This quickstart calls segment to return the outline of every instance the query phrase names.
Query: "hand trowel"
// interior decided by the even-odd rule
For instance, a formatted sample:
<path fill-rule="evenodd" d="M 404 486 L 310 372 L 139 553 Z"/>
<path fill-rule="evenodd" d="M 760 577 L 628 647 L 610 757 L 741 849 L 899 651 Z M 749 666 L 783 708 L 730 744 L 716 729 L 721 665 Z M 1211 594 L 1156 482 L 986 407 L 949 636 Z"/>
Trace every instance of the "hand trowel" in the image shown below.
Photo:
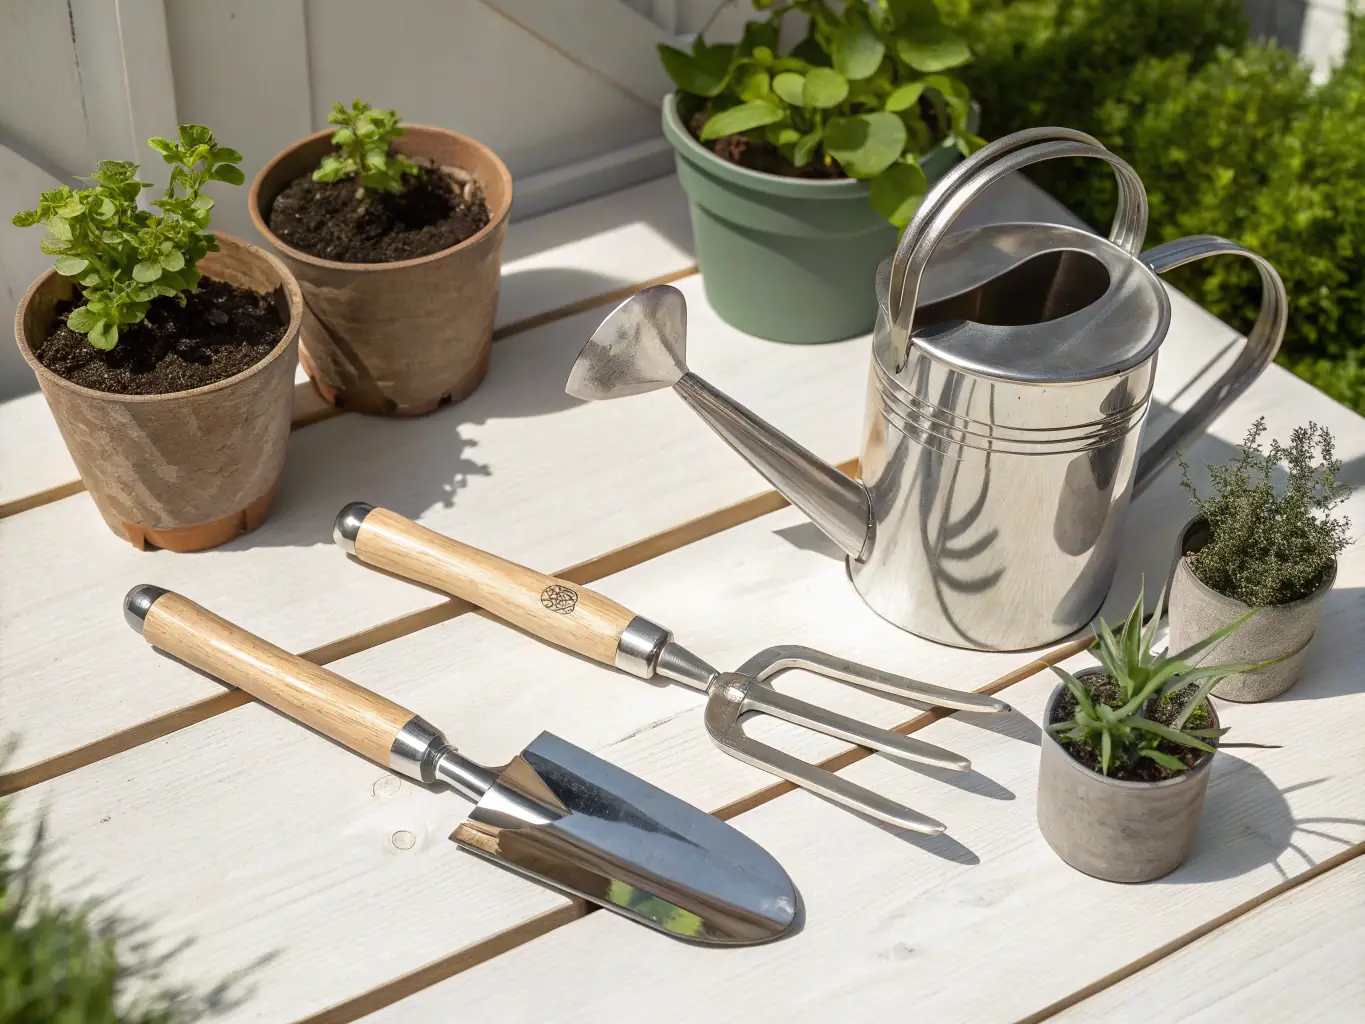
<path fill-rule="evenodd" d="M 710 945 L 747 945 L 775 939 L 789 930 L 795 919 L 798 898 L 790 878 L 772 856 L 736 829 L 578 747 L 544 732 L 501 769 L 490 769 L 465 758 L 428 722 L 397 704 L 322 667 L 280 649 L 173 592 L 145 584 L 132 588 L 124 602 L 126 620 L 153 646 L 229 684 L 367 758 L 424 784 L 445 783 L 476 805 L 450 837 L 457 845 L 533 880 L 583 898 L 674 937 Z"/>

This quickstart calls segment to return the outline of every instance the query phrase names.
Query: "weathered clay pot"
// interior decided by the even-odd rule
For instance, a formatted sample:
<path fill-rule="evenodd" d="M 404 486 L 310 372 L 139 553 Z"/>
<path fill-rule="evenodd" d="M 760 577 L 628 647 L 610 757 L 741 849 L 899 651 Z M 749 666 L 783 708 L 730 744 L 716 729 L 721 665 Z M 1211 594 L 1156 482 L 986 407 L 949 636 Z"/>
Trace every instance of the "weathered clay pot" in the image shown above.
<path fill-rule="evenodd" d="M 1220 680 L 1211 692 L 1219 698 L 1242 702 L 1256 702 L 1270 699 L 1287 691 L 1301 677 L 1305 653 L 1319 622 L 1327 594 L 1335 583 L 1336 567 L 1313 594 L 1288 604 L 1260 608 L 1246 624 L 1224 639 L 1203 658 L 1206 664 L 1258 663 L 1284 657 L 1282 661 L 1248 673 L 1236 673 Z M 1208 525 L 1196 516 L 1180 531 L 1169 597 L 1170 650 L 1180 650 L 1236 620 L 1250 609 L 1245 603 L 1215 591 L 1199 580 L 1188 564 L 1187 555 L 1199 550 L 1209 539 Z"/>
<path fill-rule="evenodd" d="M 219 252 L 209 253 L 197 264 L 205 276 L 273 296 L 279 316 L 288 326 L 282 339 L 264 359 L 235 376 L 199 388 L 163 395 L 121 395 L 80 387 L 45 368 L 34 355 L 29 342 L 50 334 L 57 302 L 74 297 L 75 282 L 49 271 L 36 280 L 18 305 L 15 328 L 20 351 L 32 367 L 83 482 L 112 531 L 142 549 L 149 545 L 177 551 L 193 551 L 216 546 L 255 528 L 263 521 L 284 463 L 293 401 L 293 381 L 303 304 L 298 285 L 281 262 L 262 249 L 218 232 Z"/>
<path fill-rule="evenodd" d="M 1192 849 L 1200 819 L 1214 754 L 1206 754 L 1194 767 L 1169 779 L 1157 782 L 1122 781 L 1101 775 L 1072 757 L 1045 728 L 1066 686 L 1056 686 L 1044 709 L 1037 805 L 1038 828 L 1053 850 L 1068 864 L 1085 873 L 1105 880 L 1131 883 L 1151 880 L 1168 874 L 1182 864 Z M 1099 669 L 1077 674 L 1079 678 L 1103 674 Z M 1217 727 L 1217 713 L 1213 710 L 1213 727 Z"/>
<path fill-rule="evenodd" d="M 268 215 L 276 196 L 294 179 L 316 168 L 324 155 L 332 152 L 331 129 L 316 133 L 280 153 L 258 173 L 252 185 L 248 204 L 254 224 L 298 279 L 306 302 L 300 360 L 323 399 L 347 409 L 374 414 L 418 415 L 469 395 L 482 381 L 488 366 L 500 282 L 501 258 L 512 197 L 511 175 L 495 153 L 473 139 L 439 128 L 405 124 L 406 134 L 392 141 L 392 150 L 470 172 L 483 188 L 491 221 L 478 233 L 454 247 L 417 259 L 375 264 L 346 263 L 318 258 L 286 245 L 267 226 Z"/>

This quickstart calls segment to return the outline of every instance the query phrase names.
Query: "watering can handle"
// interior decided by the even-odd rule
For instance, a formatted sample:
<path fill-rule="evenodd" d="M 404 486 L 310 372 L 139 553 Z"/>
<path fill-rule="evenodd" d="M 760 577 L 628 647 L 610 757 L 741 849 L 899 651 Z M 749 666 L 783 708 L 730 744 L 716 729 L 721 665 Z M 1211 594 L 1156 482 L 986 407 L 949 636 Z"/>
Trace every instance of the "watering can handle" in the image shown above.
<path fill-rule="evenodd" d="M 1153 442 L 1147 445 L 1139 459 L 1134 478 L 1133 496 L 1140 494 L 1173 459 L 1179 447 L 1185 444 L 1246 390 L 1275 357 L 1286 329 L 1288 306 L 1286 290 L 1280 275 L 1268 260 L 1254 252 L 1218 236 L 1200 234 L 1155 246 L 1137 257 L 1148 267 L 1159 274 L 1191 262 L 1213 255 L 1237 255 L 1252 260 L 1259 273 L 1262 290 L 1261 307 L 1257 318 L 1237 359 L 1199 399 Z"/>
<path fill-rule="evenodd" d="M 1090 157 L 1104 160 L 1113 166 L 1119 186 L 1118 204 L 1109 235 L 1113 243 L 1136 257 L 1145 236 L 1148 208 L 1145 189 L 1133 168 L 1089 135 L 1071 129 L 1050 127 L 1029 129 L 1008 135 L 982 148 L 951 171 L 926 196 L 903 235 L 893 260 L 889 296 L 896 370 L 905 365 L 922 276 L 933 253 L 959 215 L 984 190 L 1009 173 L 1042 161 L 1065 157 Z"/>

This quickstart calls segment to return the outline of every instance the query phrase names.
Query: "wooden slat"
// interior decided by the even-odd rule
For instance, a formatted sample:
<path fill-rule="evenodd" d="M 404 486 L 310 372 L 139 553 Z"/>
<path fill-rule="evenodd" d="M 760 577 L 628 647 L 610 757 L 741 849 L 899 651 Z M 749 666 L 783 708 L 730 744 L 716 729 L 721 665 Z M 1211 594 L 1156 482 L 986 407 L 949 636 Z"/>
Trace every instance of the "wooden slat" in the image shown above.
<path fill-rule="evenodd" d="M 1237 911 L 1231 922 L 1184 945 L 1146 967 L 1055 1013 L 1042 1012 L 1036 1019 L 1068 1024 L 1136 1019 L 1150 1013 L 1153 993 L 1160 993 L 1161 1016 L 1188 1024 L 1208 1024 L 1230 1020 L 1293 1020 L 1350 1021 L 1365 1013 L 1365 844 L 1357 844 L 1267 892 L 1269 899 L 1252 901 Z"/>
<path fill-rule="evenodd" d="M 806 917 L 801 933 L 768 946 L 719 953 L 668 941 L 651 942 L 613 915 L 593 914 L 377 1013 L 375 1022 L 422 1019 L 443 1005 L 505 1021 L 649 1019 L 655 1021 L 787 1019 L 802 1021 L 879 1019 L 893 1007 L 911 1007 L 923 1021 L 1017 1021 L 1090 982 L 1113 972 L 1365 840 L 1365 698 L 1357 679 L 1365 644 L 1359 629 L 1365 551 L 1349 552 L 1306 666 L 1305 679 L 1284 699 L 1262 705 L 1220 705 L 1229 741 L 1269 745 L 1225 750 L 1217 758 L 1197 846 L 1188 862 L 1164 881 L 1129 887 L 1087 878 L 1063 864 L 1044 843 L 1034 824 L 1039 732 L 1043 703 L 1056 682 L 1048 673 L 1030 677 L 1004 691 L 1020 714 L 1003 721 L 957 714 L 932 723 L 918 735 L 971 757 L 977 773 L 959 780 L 908 770 L 888 758 L 867 757 L 843 773 L 950 823 L 947 835 L 929 839 L 881 827 L 858 827 L 833 806 L 799 791 L 733 820 L 786 865 L 801 891 Z M 1145 1020 L 1278 1018 L 1249 990 L 1238 995 L 1246 1015 L 1211 1001 L 1257 978 L 1273 988 L 1281 958 L 1303 960 L 1288 966 L 1289 986 L 1301 972 L 1297 1016 L 1328 1021 L 1356 988 L 1334 984 L 1318 998 L 1312 982 L 1330 970 L 1312 936 L 1277 931 L 1265 934 L 1263 960 L 1232 938 L 1221 956 L 1181 975 L 1171 995 L 1161 978 L 1135 975 L 1124 997 L 1076 1020 L 1128 1020 L 1139 1007 Z M 1353 453 L 1365 451 L 1359 420 L 1319 398 L 1308 403 L 1288 379 L 1276 405 L 1244 403 L 1241 412 L 1267 411 L 1277 432 L 1307 413 L 1354 430 Z M 656 751 L 657 733 L 646 744 L 622 743 L 612 748 L 615 762 L 685 794 L 689 783 L 675 754 Z M 1359 516 L 1365 500 L 1357 496 L 1350 510 Z M 1071 667 L 1094 663 L 1084 654 Z"/>
<path fill-rule="evenodd" d="M 562 210 L 514 223 L 508 232 L 495 337 L 506 338 L 598 305 L 621 299 L 636 285 L 674 279 L 694 271 L 687 211 L 675 178 L 670 176 Z M 0 519 L 67 496 L 82 489 L 62 438 L 41 394 L 35 392 L 0 404 L 0 434 L 23 442 L 6 444 L 0 452 Z M 323 402 L 299 370 L 293 421 L 296 427 L 329 418 L 336 411 Z"/>
<path fill-rule="evenodd" d="M 324 1020 L 350 1019 L 338 1004 L 368 1011 L 426 981 L 481 963 L 470 977 L 498 968 L 507 931 L 568 913 L 570 904 L 448 848 L 444 838 L 464 811 L 458 800 L 406 784 L 254 704 L 20 794 L 15 807 L 22 818 L 48 807 L 55 884 L 113 895 L 114 905 L 168 943 L 194 937 L 195 955 L 176 962 L 176 977 L 203 985 L 250 963 L 252 992 L 238 1014 L 280 1020 L 329 1011 Z M 471 758 L 500 764 L 543 727 L 597 752 L 700 806 L 716 809 L 739 804 L 770 785 L 770 776 L 721 754 L 705 737 L 697 695 L 679 686 L 654 686 L 559 652 L 479 616 L 466 615 L 347 658 L 335 667 L 442 725 Z M 734 664 L 766 643 L 803 642 L 941 683 L 978 688 L 1030 657 L 957 651 L 910 637 L 869 614 L 848 585 L 837 554 L 790 508 L 711 536 L 599 582 L 604 593 L 675 629 L 679 637 L 718 664 Z M 955 836 L 980 826 L 973 777 L 956 779 L 871 758 L 849 767 L 850 776 L 887 766 L 877 787 L 949 822 Z M 1139 574 L 1160 575 L 1183 498 L 1170 474 L 1147 494 L 1131 521 L 1129 550 L 1146 558 L 1125 562 L 1110 613 L 1123 610 Z M 797 676 L 782 688 L 889 727 L 914 717 L 915 708 L 826 682 Z M 795 793 L 767 806 L 798 800 L 831 814 L 812 827 L 845 839 L 845 859 L 890 837 L 878 827 Z M 784 723 L 763 721 L 753 727 L 786 750 L 813 760 L 846 755 L 847 745 Z M 992 778 L 1002 739 L 978 717 L 947 745 L 973 756 Z M 779 850 L 808 898 L 811 872 Z M 156 658 L 142 649 L 136 667 L 151 672 Z M 996 720 L 1007 735 L 1023 726 L 1014 717 Z M 393 846 L 399 831 L 412 833 L 411 850 Z M 1219 450 L 1216 440 L 1194 450 L 1195 459 Z M 594 915 L 525 949 L 592 922 Z M 909 847 L 896 837 L 891 850 L 901 859 Z M 1246 402 L 1235 419 L 1240 420 L 1260 407 Z M 812 906 L 805 934 L 815 934 Z"/>

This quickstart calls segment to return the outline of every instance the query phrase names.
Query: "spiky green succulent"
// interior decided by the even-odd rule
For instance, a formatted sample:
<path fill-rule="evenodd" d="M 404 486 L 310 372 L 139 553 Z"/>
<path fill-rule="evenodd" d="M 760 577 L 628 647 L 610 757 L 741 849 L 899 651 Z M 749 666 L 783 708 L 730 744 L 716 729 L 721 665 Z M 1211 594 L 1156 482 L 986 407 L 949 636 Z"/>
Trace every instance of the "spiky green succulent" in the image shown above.
<path fill-rule="evenodd" d="M 1166 593 L 1163 587 L 1156 612 L 1144 628 L 1142 591 L 1117 636 L 1101 618 L 1092 650 L 1107 677 L 1117 686 L 1123 702 L 1118 708 L 1096 698 L 1083 680 L 1056 665 L 1052 667 L 1077 702 L 1073 718 L 1046 726 L 1061 743 L 1088 746 L 1095 754 L 1102 774 L 1109 775 L 1112 767 L 1132 768 L 1145 758 L 1173 772 L 1190 767 L 1173 754 L 1159 749 L 1163 742 L 1212 753 L 1211 742 L 1227 732 L 1225 728 L 1191 727 L 1191 719 L 1206 700 L 1212 688 L 1223 676 L 1263 668 L 1266 663 L 1201 666 L 1199 661 L 1254 614 L 1254 610 L 1174 655 L 1152 652 Z M 1172 718 L 1166 702 L 1184 702 Z M 1170 718 L 1170 725 L 1154 720 L 1159 711 L 1167 711 L 1158 717 Z"/>

